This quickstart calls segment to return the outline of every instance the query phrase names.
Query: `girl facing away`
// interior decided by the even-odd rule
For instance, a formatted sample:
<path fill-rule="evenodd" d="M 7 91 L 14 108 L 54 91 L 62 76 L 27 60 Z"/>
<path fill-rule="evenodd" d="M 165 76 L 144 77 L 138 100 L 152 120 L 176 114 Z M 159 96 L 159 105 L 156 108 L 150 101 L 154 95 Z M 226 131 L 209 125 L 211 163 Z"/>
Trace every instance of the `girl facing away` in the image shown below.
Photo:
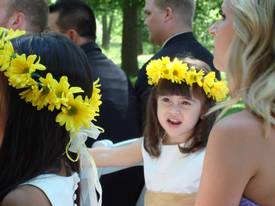
<path fill-rule="evenodd" d="M 146 188 L 145 201 L 145 206 L 151 206 L 156 205 L 161 206 L 174 205 L 172 206 L 185 205 L 193 205 L 196 193 L 199 185 L 202 167 L 205 151 L 204 151 L 208 138 L 209 133 L 215 121 L 217 112 L 205 115 L 209 108 L 215 104 L 215 100 L 222 100 L 226 95 L 228 90 L 224 82 L 216 80 L 214 72 L 210 72 L 210 67 L 201 61 L 188 58 L 181 60 L 176 58 L 172 61 L 167 57 L 163 57 L 162 59 L 152 60 L 146 68 L 149 81 L 153 86 L 149 99 L 147 107 L 147 120 L 144 133 L 144 138 L 139 139 L 133 143 L 126 146 L 115 148 L 110 148 L 104 147 L 91 149 L 91 153 L 95 160 L 98 167 L 115 166 L 130 166 L 143 161 Z"/>
<path fill-rule="evenodd" d="M 210 31 L 214 38 L 215 45 L 214 52 L 214 61 L 215 67 L 226 72 L 228 77 L 232 101 L 222 106 L 228 106 L 240 100 L 244 102 L 245 106 L 244 110 L 235 114 L 228 116 L 217 123 L 211 131 L 206 151 L 206 155 L 200 188 L 195 206 L 253 206 L 257 205 L 268 206 L 275 206 L 275 88 L 274 84 L 275 80 L 275 0 L 224 0 L 222 7 L 222 18 L 210 27 Z"/>
<path fill-rule="evenodd" d="M 88 190 L 83 187 L 89 183 L 89 176 L 82 176 L 88 167 L 85 157 L 91 157 L 86 150 L 86 154 L 78 132 L 84 133 L 82 127 L 88 130 L 92 129 L 90 122 L 94 117 L 98 108 L 97 88 L 93 87 L 87 59 L 82 51 L 64 36 L 52 33 L 31 34 L 19 37 L 10 41 L 11 38 L 21 35 L 21 32 L 0 28 L 0 146 L 0 206 L 29 205 L 52 206 L 72 206 L 76 205 L 85 206 L 98 205 L 91 195 L 90 190 L 94 190 L 94 178 Z M 76 144 L 81 151 L 75 149 Z M 80 155 L 78 159 L 76 153 Z"/>

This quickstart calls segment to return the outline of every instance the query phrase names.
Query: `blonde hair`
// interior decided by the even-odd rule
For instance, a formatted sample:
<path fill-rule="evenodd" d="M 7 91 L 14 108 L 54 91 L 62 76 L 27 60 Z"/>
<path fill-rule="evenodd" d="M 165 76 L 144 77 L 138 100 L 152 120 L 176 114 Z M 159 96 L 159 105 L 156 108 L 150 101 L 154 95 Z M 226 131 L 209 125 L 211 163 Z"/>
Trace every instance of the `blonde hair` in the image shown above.
<path fill-rule="evenodd" d="M 234 38 L 231 45 L 231 49 L 227 67 L 227 72 L 229 80 L 232 97 L 230 104 L 235 103 L 241 98 L 243 100 L 247 110 L 263 120 L 267 130 L 271 125 L 275 125 L 275 91 L 274 87 L 275 77 L 275 22 L 275 0 L 231 0 L 231 3 L 234 15 L 233 25 L 235 32 Z"/>

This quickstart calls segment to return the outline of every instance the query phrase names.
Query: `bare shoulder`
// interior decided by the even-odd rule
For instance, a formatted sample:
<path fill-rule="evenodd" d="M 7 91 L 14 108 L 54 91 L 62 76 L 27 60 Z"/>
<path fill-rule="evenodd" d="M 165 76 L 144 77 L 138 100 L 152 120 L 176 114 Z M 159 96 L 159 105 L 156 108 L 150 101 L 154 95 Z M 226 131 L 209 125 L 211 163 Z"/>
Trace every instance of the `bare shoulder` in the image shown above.
<path fill-rule="evenodd" d="M 245 141 L 247 138 L 250 142 L 253 138 L 262 136 L 263 132 L 263 127 L 262 122 L 253 115 L 250 113 L 246 111 L 242 111 L 228 116 L 224 118 L 217 122 L 217 123 L 213 128 L 211 134 L 215 136 L 219 136 L 220 138 L 233 140 L 236 139 L 239 141 Z"/>
<path fill-rule="evenodd" d="M 237 113 L 235 113 L 224 118 L 219 121 L 218 121 L 217 125 L 221 127 L 221 128 L 240 129 L 249 127 L 253 126 L 254 127 L 259 127 L 261 123 L 262 122 L 249 112 L 245 110 Z"/>
<path fill-rule="evenodd" d="M 1 206 L 38 206 L 36 205 L 45 206 L 51 206 L 51 204 L 43 192 L 39 189 L 33 186 L 27 185 L 23 185 L 25 186 L 20 186 L 13 190 L 9 193 L 7 195 L 3 200 L 1 204 Z"/>
<path fill-rule="evenodd" d="M 210 134 L 208 145 L 208 149 L 216 154 L 221 154 L 225 159 L 230 160 L 237 162 L 241 164 L 249 164 L 252 168 L 251 169 L 255 170 L 261 160 L 262 155 L 261 153 L 262 149 L 266 147 L 267 142 L 265 141 L 262 122 L 253 115 L 247 111 L 243 111 L 238 113 L 228 116 L 220 120 L 213 128 Z"/>

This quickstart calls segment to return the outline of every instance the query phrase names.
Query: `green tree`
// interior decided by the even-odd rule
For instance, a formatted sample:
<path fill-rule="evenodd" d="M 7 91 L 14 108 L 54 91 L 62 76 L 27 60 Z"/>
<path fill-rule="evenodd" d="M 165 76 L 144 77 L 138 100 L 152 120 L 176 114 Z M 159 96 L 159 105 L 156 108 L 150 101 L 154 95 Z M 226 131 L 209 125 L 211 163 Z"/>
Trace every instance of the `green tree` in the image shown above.
<path fill-rule="evenodd" d="M 212 50 L 213 46 L 213 39 L 210 35 L 208 31 L 209 26 L 216 20 L 219 18 L 219 13 L 222 2 L 222 0 L 215 0 L 217 1 L 209 0 L 196 0 L 196 10 L 193 23 L 193 30 L 195 35 L 201 43 L 209 49 Z"/>
<path fill-rule="evenodd" d="M 137 56 L 138 52 L 138 31 L 137 26 L 138 14 L 137 3 L 138 5 L 138 0 L 124 0 L 123 3 L 122 7 L 123 11 L 123 21 L 122 38 L 121 59 L 122 64 L 121 65 L 124 71 L 129 75 L 136 75 L 138 70 Z"/>
<path fill-rule="evenodd" d="M 102 44 L 101 45 L 104 49 L 108 50 L 110 46 L 111 36 L 112 32 L 112 28 L 115 20 L 115 16 L 116 10 L 120 10 L 121 0 L 86 0 L 86 1 L 93 9 L 97 18 L 101 20 L 102 30 L 102 36 L 101 40 Z"/>

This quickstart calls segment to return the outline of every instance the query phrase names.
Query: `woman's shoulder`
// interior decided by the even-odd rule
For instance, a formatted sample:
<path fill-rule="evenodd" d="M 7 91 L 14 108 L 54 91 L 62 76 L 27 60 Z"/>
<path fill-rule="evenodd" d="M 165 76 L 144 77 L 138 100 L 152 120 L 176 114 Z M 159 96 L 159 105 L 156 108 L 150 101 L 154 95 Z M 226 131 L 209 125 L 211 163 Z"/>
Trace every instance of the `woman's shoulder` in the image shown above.
<path fill-rule="evenodd" d="M 208 145 L 208 152 L 215 152 L 223 154 L 223 157 L 231 158 L 235 159 L 236 155 L 240 158 L 247 159 L 253 159 L 260 157 L 259 154 L 260 150 L 259 147 L 263 147 L 264 137 L 263 123 L 252 114 L 247 111 L 243 111 L 231 115 L 224 118 L 215 124 L 210 134 Z"/>
<path fill-rule="evenodd" d="M 236 126 L 249 126 L 259 124 L 261 121 L 254 115 L 250 112 L 246 110 L 242 110 L 244 111 L 237 112 L 227 116 L 221 119 L 217 124 L 226 124 L 228 127 L 229 125 Z"/>
<path fill-rule="evenodd" d="M 220 120 L 215 124 L 211 133 L 223 134 L 220 136 L 229 136 L 233 138 L 236 137 L 236 138 L 241 137 L 245 138 L 246 137 L 253 138 L 251 137 L 256 135 L 254 134 L 259 134 L 263 132 L 263 125 L 261 121 L 256 116 L 245 110 L 240 112 L 232 114 Z"/>
<path fill-rule="evenodd" d="M 39 189 L 33 186 L 27 185 L 23 185 L 16 188 L 7 194 L 7 195 L 3 200 L 1 204 L 1 206 L 38 206 L 36 205 L 45 206 L 51 206 L 51 204 L 43 192 Z"/>

